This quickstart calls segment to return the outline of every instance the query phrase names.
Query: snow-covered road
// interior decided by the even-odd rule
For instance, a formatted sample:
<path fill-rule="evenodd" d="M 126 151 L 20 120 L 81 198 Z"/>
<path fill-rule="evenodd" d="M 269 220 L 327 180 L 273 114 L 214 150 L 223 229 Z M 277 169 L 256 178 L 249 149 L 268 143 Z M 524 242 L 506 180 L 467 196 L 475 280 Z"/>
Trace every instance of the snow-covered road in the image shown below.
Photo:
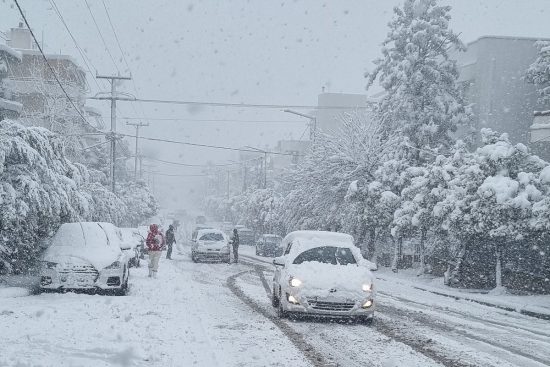
<path fill-rule="evenodd" d="M 550 322 L 422 292 L 390 279 L 378 282 L 379 304 L 375 326 L 323 322 L 278 320 L 267 297 L 271 269 L 268 259 L 258 259 L 244 248 L 245 256 L 242 264 L 193 264 L 187 254 L 176 256 L 174 261 L 162 260 L 158 279 L 147 279 L 145 266 L 132 270 L 130 294 L 125 297 L 94 296 L 79 294 L 48 294 L 33 296 L 0 298 L 0 327 L 2 338 L 0 349 L 0 366 L 299 366 L 428 366 L 550 366 Z"/>

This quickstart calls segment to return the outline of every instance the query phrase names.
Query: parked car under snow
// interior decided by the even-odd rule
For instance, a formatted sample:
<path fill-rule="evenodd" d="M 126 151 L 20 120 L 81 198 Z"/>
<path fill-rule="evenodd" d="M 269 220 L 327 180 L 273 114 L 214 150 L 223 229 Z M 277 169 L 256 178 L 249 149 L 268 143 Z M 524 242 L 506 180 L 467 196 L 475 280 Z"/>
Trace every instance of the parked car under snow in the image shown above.
<path fill-rule="evenodd" d="M 140 234 L 137 229 L 133 228 L 120 228 L 122 239 L 121 245 L 120 247 L 123 252 L 127 258 L 130 267 L 140 267 L 140 262 L 141 254 L 143 251 L 142 246 L 143 248 L 142 238 Z"/>
<path fill-rule="evenodd" d="M 40 288 L 41 292 L 71 290 L 100 291 L 112 292 L 117 295 L 125 295 L 128 288 L 129 268 L 127 259 L 120 249 L 121 240 L 119 229 L 109 223 L 88 222 L 64 223 L 51 240 L 51 244 L 43 255 L 40 273 Z"/>
<path fill-rule="evenodd" d="M 256 245 L 256 255 L 261 256 L 265 256 L 276 257 L 282 255 L 284 250 L 282 246 L 282 239 L 280 236 L 272 234 L 265 234 L 261 236 Z"/>
<path fill-rule="evenodd" d="M 319 317 L 342 318 L 350 318 L 369 323 L 373 321 L 375 304 L 374 277 L 370 270 L 373 264 L 363 259 L 358 248 L 354 245 L 352 236 L 340 233 L 316 231 L 297 231 L 289 234 L 283 239 L 284 255 L 273 260 L 275 267 L 273 283 L 272 305 L 277 308 L 279 317 L 285 317 L 289 315 L 307 315 Z"/>

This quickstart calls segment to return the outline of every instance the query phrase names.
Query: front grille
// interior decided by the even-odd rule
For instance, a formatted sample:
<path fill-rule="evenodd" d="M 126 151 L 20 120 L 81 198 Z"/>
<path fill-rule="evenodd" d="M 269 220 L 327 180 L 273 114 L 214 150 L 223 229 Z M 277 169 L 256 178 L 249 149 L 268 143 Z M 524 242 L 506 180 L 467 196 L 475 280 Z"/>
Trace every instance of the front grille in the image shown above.
<path fill-rule="evenodd" d="M 308 299 L 308 303 L 311 308 L 317 310 L 342 312 L 351 311 L 355 305 L 354 303 L 342 302 L 334 302 L 320 301 L 313 299 Z"/>
<path fill-rule="evenodd" d="M 91 265 L 76 265 L 72 264 L 65 267 L 59 271 L 59 274 L 62 279 L 70 279 L 76 281 L 80 283 L 94 283 L 99 276 L 99 272 Z"/>

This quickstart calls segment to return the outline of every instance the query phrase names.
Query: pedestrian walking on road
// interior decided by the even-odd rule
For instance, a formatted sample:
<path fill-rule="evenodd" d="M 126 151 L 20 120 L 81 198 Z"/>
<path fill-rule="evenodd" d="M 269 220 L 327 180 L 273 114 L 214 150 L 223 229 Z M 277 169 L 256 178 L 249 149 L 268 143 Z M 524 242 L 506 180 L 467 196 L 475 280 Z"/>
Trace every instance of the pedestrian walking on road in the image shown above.
<path fill-rule="evenodd" d="M 167 254 L 166 258 L 171 260 L 172 258 L 171 257 L 173 248 L 173 244 L 177 243 L 176 242 L 174 230 L 174 226 L 169 224 L 169 228 L 166 232 L 166 236 L 165 234 L 167 246 Z"/>
<path fill-rule="evenodd" d="M 165 239 L 161 231 L 160 232 L 157 224 L 151 224 L 150 226 L 148 235 L 146 241 L 146 246 L 148 247 L 149 259 L 149 277 L 156 278 L 158 270 L 159 262 L 162 253 L 162 249 L 165 244 Z"/>
<path fill-rule="evenodd" d="M 238 263 L 238 258 L 239 238 L 238 231 L 235 227 L 235 229 L 233 229 L 233 234 L 231 239 L 232 247 L 233 247 L 234 261 L 236 263 Z"/>

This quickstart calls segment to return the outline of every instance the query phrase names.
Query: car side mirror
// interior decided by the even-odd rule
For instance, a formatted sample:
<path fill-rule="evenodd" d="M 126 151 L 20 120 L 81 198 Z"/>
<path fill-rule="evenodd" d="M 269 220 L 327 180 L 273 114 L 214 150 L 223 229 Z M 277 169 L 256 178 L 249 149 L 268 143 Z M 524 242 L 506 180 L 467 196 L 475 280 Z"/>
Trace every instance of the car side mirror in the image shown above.
<path fill-rule="evenodd" d="M 279 266 L 283 267 L 285 266 L 284 259 L 283 257 L 278 257 L 273 259 L 273 263 L 275 266 Z"/>

